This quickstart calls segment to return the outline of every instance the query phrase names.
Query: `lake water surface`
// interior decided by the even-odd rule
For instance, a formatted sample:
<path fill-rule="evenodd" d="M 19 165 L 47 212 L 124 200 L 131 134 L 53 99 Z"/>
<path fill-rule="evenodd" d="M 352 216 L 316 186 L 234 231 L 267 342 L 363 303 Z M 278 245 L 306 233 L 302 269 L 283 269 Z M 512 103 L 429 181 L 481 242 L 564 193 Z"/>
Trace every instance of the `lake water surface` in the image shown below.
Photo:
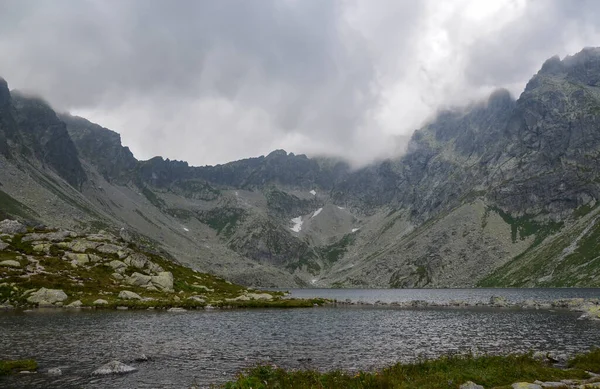
<path fill-rule="evenodd" d="M 576 320 L 579 314 L 561 311 L 473 308 L 404 309 L 365 306 L 361 307 L 332 307 L 297 309 L 270 309 L 197 311 L 174 313 L 158 311 L 93 311 L 39 310 L 32 312 L 0 312 L 0 359 L 34 358 L 40 363 L 40 373 L 0 379 L 0 388 L 185 388 L 195 383 L 205 387 L 232 379 L 242 368 L 265 362 L 287 367 L 308 367 L 324 370 L 338 368 L 349 370 L 378 368 L 395 362 L 458 352 L 508 353 L 542 349 L 573 354 L 600 345 L 600 322 Z M 420 300 L 435 301 L 480 299 L 486 302 L 491 295 L 504 295 L 512 301 L 534 299 L 546 301 L 570 297 L 600 297 L 600 289 L 508 290 L 491 290 L 292 290 L 294 296 L 312 296 L 369 301 L 395 301 Z M 114 358 L 137 367 L 140 371 L 120 377 L 94 377 L 90 375 L 93 370 Z M 49 368 L 62 367 L 63 376 L 53 377 L 43 373 Z M 132 360 L 144 353 L 152 359 L 141 364 Z"/>

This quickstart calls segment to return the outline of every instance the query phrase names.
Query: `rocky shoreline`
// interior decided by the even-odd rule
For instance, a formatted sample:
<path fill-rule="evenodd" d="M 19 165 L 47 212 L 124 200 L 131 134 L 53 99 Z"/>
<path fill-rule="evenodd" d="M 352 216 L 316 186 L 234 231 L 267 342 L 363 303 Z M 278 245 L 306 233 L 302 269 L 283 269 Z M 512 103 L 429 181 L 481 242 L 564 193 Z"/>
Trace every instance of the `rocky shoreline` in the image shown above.
<path fill-rule="evenodd" d="M 139 244 L 124 229 L 117 234 L 101 230 L 96 233 L 83 233 L 40 226 L 28 227 L 15 220 L 5 220 L 0 223 L 0 310 L 16 309 L 29 310 L 35 308 L 61 308 L 65 309 L 108 308 L 121 310 L 134 309 L 162 309 L 180 312 L 186 309 L 203 309 L 249 307 L 307 307 L 323 304 L 324 299 L 287 299 L 284 292 L 274 292 L 260 291 L 234 284 L 219 277 L 183 266 L 157 249 Z"/>
<path fill-rule="evenodd" d="M 600 320 L 600 298 L 585 299 L 581 298 L 559 299 L 551 301 L 526 300 L 517 302 L 511 302 L 503 296 L 493 296 L 487 301 L 478 301 L 474 302 L 461 300 L 453 300 L 446 302 L 440 302 L 421 300 L 417 300 L 390 302 L 378 301 L 374 302 L 356 301 L 348 299 L 343 301 L 335 300 L 329 304 L 336 306 L 374 306 L 404 308 L 466 308 L 471 307 L 494 308 L 543 309 L 547 310 L 560 309 L 576 312 L 581 312 L 580 319 Z"/>

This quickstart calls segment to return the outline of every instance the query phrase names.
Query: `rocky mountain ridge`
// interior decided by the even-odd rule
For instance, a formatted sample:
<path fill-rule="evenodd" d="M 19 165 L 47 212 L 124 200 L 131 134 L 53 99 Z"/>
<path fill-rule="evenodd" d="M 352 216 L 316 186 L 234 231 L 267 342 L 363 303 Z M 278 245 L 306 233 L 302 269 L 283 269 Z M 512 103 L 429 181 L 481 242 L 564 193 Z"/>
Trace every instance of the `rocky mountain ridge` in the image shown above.
<path fill-rule="evenodd" d="M 413 134 L 406 155 L 354 170 L 345 162 L 329 158 L 311 158 L 278 150 L 266 156 L 214 166 L 193 167 L 184 162 L 156 158 L 139 162 L 121 142 L 118 134 L 81 118 L 56 113 L 43 101 L 9 92 L 5 83 L 0 84 L 0 197 L 0 215 L 67 227 L 117 229 L 124 226 L 161 247 L 186 264 L 249 285 L 274 286 L 445 287 L 490 286 L 594 286 L 600 284 L 598 201 L 600 193 L 600 49 L 588 48 L 572 57 L 548 59 L 516 101 L 504 90 L 495 91 L 486 101 L 438 113 L 436 118 Z"/>

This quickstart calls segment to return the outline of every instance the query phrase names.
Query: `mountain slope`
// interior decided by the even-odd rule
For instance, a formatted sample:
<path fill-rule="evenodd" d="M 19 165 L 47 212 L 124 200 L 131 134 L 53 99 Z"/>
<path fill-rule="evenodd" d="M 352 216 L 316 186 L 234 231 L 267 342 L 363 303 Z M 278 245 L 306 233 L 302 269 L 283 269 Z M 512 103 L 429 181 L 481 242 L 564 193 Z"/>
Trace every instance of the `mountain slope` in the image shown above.
<path fill-rule="evenodd" d="M 122 146 L 119 135 L 79 117 L 56 113 L 43 101 L 9 93 L 5 83 L 0 85 L 0 196 L 0 212 L 22 219 L 82 228 L 126 228 L 155 243 L 185 263 L 245 284 L 268 286 L 335 286 L 422 287 L 494 286 L 591 286 L 600 284 L 600 266 L 597 247 L 600 183 L 600 49 L 589 48 L 569 58 L 549 58 L 516 101 L 504 90 L 495 91 L 486 101 L 438 113 L 435 119 L 413 134 L 406 155 L 353 170 L 343 161 L 290 154 L 280 150 L 265 156 L 214 166 L 197 167 L 159 157 L 138 162 L 128 148 Z"/>

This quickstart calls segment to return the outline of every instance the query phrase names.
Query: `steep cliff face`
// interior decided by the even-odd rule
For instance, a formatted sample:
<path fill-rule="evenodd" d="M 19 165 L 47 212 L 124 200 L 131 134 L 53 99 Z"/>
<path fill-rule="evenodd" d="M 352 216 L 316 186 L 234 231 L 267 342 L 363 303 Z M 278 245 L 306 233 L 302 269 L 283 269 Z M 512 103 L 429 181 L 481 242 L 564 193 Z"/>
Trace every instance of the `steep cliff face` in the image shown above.
<path fill-rule="evenodd" d="M 0 78 L 0 153 L 7 158 L 23 157 L 23 161 L 38 162 L 54 171 L 67 182 L 78 190 L 87 179 L 79 160 L 77 151 L 66 129 L 66 125 L 61 121 L 47 103 L 38 98 L 29 97 L 16 93 L 10 93 L 6 81 Z"/>
<path fill-rule="evenodd" d="M 66 114 L 58 114 L 59 119 L 65 123 L 70 136 L 82 158 L 91 163 L 105 179 L 109 181 L 113 180 L 120 183 L 125 183 L 130 180 L 137 165 L 137 161 L 129 149 L 122 146 L 120 135 L 112 131 L 90 122 L 83 118 Z"/>
<path fill-rule="evenodd" d="M 196 167 L 159 157 L 138 162 L 116 133 L 81 118 L 56 114 L 41 100 L 12 95 L 0 84 L 0 154 L 12 173 L 0 172 L 7 194 L 34 193 L 33 201 L 24 196 L 22 205 L 36 212 L 43 222 L 71 222 L 64 215 L 76 214 L 77 223 L 89 226 L 126 227 L 151 240 L 185 262 L 246 284 L 291 286 L 295 285 L 409 287 L 600 285 L 600 258 L 595 254 L 599 207 L 595 206 L 600 195 L 600 49 L 586 49 L 572 57 L 548 59 L 516 101 L 505 89 L 494 92 L 486 101 L 438 113 L 436 118 L 414 133 L 405 156 L 353 170 L 345 162 L 324 158 L 309 158 L 277 150 L 268 155 L 215 166 Z M 50 170 L 76 188 L 83 188 L 82 194 L 63 186 L 49 198 L 62 206 L 60 216 L 36 205 L 48 198 L 48 192 L 35 189 L 38 175 L 45 175 Z M 39 166 L 25 187 L 19 187 L 19 161 L 27 160 L 28 151 Z"/>

